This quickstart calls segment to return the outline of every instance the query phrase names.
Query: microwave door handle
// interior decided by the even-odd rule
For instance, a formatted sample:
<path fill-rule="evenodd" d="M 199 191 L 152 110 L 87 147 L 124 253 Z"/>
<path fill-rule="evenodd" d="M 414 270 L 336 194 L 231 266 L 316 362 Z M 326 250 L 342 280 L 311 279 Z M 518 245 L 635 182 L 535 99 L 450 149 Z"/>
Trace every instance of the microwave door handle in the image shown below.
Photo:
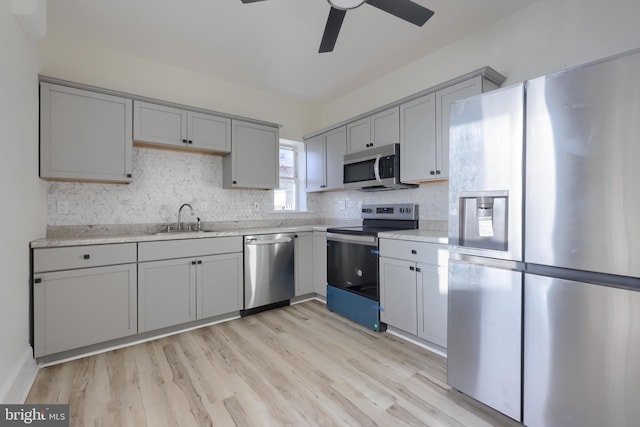
<path fill-rule="evenodd" d="M 374 171 L 375 177 L 377 182 L 381 182 L 380 172 L 379 167 L 380 167 L 380 163 L 381 155 L 378 155 L 376 158 L 374 165 Z"/>

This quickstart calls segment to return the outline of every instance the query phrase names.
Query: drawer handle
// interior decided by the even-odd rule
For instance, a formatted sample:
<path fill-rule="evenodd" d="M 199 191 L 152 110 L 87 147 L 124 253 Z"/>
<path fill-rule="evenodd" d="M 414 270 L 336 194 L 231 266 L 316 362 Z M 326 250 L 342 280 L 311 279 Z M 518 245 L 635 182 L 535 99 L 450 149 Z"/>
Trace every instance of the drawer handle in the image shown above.
<path fill-rule="evenodd" d="M 411 254 L 416 255 L 417 253 L 417 251 L 415 250 L 411 250 Z"/>
<path fill-rule="evenodd" d="M 85 254 L 84 256 L 83 254 L 83 259 L 87 260 L 90 259 L 90 254 Z"/>
<path fill-rule="evenodd" d="M 410 271 L 415 271 L 415 267 L 413 266 L 411 266 L 409 267 Z"/>

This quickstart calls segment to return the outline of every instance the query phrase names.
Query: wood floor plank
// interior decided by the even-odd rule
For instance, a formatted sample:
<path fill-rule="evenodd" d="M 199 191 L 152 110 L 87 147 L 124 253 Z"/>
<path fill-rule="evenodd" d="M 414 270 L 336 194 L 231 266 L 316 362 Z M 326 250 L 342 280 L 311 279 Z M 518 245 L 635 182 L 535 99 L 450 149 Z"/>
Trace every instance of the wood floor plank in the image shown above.
<path fill-rule="evenodd" d="M 41 369 L 27 399 L 27 403 L 69 403 L 71 426 L 345 426 L 518 426 L 514 421 L 452 390 L 446 383 L 446 359 L 392 335 L 370 331 L 328 310 L 318 301 L 307 302 L 80 359 Z"/>

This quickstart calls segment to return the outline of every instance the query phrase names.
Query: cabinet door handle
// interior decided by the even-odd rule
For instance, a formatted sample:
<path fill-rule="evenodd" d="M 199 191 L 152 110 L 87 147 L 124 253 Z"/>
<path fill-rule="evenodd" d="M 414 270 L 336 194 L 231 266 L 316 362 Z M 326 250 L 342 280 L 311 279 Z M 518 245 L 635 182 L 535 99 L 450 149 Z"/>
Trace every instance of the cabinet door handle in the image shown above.
<path fill-rule="evenodd" d="M 188 140 L 186 139 L 182 139 L 182 142 L 186 144 L 187 142 L 188 144 Z"/>
<path fill-rule="evenodd" d="M 132 173 L 131 175 L 130 173 L 125 176 L 128 178 L 132 178 Z"/>
<path fill-rule="evenodd" d="M 233 180 L 235 181 L 232 181 L 233 184 L 237 184 L 237 181 Z"/>
<path fill-rule="evenodd" d="M 412 249 L 411 252 L 411 254 L 416 255 L 417 253 L 418 252 L 414 249 Z"/>
<path fill-rule="evenodd" d="M 35 284 L 40 284 L 42 281 L 42 279 L 40 278 L 35 278 L 34 281 Z"/>
<path fill-rule="evenodd" d="M 90 259 L 90 254 L 84 254 L 83 257 L 83 259 L 87 260 Z"/>
<path fill-rule="evenodd" d="M 436 175 L 440 175 L 441 173 L 441 171 L 440 170 L 436 170 Z"/>
<path fill-rule="evenodd" d="M 197 261 L 198 264 L 202 264 L 202 261 L 200 260 Z"/>
<path fill-rule="evenodd" d="M 430 175 L 435 175 L 435 171 L 431 170 L 430 173 Z"/>
<path fill-rule="evenodd" d="M 196 265 L 196 261 L 192 261 L 191 263 L 192 265 Z"/>
<path fill-rule="evenodd" d="M 415 267 L 414 266 L 410 266 L 409 268 L 411 271 L 415 271 Z"/>
<path fill-rule="evenodd" d="M 188 144 L 193 144 L 193 141 L 192 140 L 188 140 Z"/>
<path fill-rule="evenodd" d="M 421 272 L 421 269 L 420 268 L 416 268 L 416 272 Z"/>

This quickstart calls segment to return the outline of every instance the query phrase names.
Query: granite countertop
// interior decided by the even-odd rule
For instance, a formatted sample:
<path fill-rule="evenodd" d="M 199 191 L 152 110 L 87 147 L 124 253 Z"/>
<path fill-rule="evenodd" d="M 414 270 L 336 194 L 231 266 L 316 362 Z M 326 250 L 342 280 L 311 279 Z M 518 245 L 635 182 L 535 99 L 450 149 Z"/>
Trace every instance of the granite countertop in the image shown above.
<path fill-rule="evenodd" d="M 208 230 L 197 232 L 142 233 L 111 234 L 59 237 L 38 239 L 30 243 L 30 248 L 39 248 L 73 246 L 93 245 L 100 244 L 131 243 L 170 240 L 223 237 L 262 234 L 294 232 L 325 231 L 331 225 L 303 225 L 299 226 L 273 227 L 243 228 L 237 228 L 225 230 Z"/>
<path fill-rule="evenodd" d="M 416 230 L 403 230 L 382 232 L 377 236 L 380 238 L 384 238 L 405 240 L 441 244 L 448 244 L 448 237 L 446 231 L 438 231 L 422 229 L 418 229 Z"/>

